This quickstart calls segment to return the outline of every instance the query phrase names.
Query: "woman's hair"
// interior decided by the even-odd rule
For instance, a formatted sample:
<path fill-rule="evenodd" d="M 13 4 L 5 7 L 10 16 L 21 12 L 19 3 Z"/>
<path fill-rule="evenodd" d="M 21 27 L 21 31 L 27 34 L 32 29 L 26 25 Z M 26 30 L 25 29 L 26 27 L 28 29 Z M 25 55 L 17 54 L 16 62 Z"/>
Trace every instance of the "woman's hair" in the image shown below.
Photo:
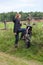
<path fill-rule="evenodd" d="M 21 14 L 17 13 L 15 17 L 16 18 L 21 18 Z"/>

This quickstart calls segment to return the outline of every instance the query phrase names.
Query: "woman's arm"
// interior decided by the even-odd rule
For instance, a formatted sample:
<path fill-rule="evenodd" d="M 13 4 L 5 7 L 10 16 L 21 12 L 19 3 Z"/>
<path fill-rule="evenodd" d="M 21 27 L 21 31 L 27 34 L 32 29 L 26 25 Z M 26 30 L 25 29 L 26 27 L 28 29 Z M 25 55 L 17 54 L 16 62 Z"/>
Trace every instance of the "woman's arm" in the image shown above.
<path fill-rule="evenodd" d="M 14 19 L 12 19 L 15 24 L 15 17 L 12 18 Z"/>

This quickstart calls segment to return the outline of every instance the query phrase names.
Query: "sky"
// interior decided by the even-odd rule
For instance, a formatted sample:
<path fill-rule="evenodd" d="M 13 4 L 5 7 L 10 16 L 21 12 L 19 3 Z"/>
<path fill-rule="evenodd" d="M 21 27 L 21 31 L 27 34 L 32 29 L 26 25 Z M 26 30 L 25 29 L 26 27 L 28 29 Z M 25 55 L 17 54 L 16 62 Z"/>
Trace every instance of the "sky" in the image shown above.
<path fill-rule="evenodd" d="M 16 12 L 14 11 L 18 12 L 20 11 L 27 12 L 32 12 L 30 11 L 34 12 L 36 11 L 40 12 L 38 11 L 43 12 L 43 0 L 0 0 L 0 13 L 5 12 L 9 12 L 13 11 Z"/>

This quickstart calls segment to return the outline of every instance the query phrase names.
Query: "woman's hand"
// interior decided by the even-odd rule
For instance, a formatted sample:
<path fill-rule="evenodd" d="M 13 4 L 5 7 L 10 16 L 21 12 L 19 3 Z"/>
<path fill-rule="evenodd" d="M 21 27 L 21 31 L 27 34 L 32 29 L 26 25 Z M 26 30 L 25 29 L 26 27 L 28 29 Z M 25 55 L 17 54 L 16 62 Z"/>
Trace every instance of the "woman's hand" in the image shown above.
<path fill-rule="evenodd" d="M 14 35 L 17 35 L 17 33 L 14 33 Z"/>

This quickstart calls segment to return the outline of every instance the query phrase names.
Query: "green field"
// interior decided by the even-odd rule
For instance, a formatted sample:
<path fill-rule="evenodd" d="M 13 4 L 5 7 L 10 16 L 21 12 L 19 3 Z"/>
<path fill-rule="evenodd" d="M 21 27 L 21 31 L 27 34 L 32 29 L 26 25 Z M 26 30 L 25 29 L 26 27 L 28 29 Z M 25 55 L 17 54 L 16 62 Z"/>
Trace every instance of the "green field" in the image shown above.
<path fill-rule="evenodd" d="M 28 49 L 25 48 L 25 44 L 24 41 L 20 40 L 19 41 L 19 46 L 16 50 L 14 47 L 14 43 L 15 39 L 13 31 L 13 23 L 9 23 L 11 22 L 7 23 L 7 30 L 4 30 L 4 24 L 2 23 L 0 23 L 0 52 L 5 52 L 7 54 L 14 55 L 12 56 L 17 57 L 28 60 L 35 60 L 39 62 L 43 63 L 43 22 L 41 22 L 35 23 L 37 24 L 33 26 L 32 33 L 31 43 L 31 47 Z M 21 27 L 26 27 L 24 25 Z M 14 65 L 12 64 L 7 64 L 10 65 Z M 17 65 L 16 63 L 15 65 Z M 18 65 L 20 65 L 19 63 Z M 23 65 L 23 64 L 22 63 L 22 65 Z M 25 65 L 25 64 L 24 63 L 24 65 Z M 27 65 L 28 65 L 28 64 L 27 63 Z"/>

